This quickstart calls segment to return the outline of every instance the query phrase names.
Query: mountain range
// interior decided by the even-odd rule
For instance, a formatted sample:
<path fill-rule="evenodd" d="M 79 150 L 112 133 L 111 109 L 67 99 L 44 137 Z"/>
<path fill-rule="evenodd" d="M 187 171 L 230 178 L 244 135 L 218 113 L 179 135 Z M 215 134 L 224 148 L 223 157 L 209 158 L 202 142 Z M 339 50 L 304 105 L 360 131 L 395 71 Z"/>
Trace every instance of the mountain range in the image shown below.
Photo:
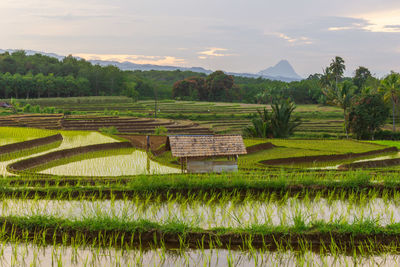
<path fill-rule="evenodd" d="M 301 80 L 303 78 L 297 74 L 294 69 L 291 65 L 287 60 L 282 60 L 273 66 L 260 71 L 257 73 L 246 73 L 226 72 L 227 74 L 236 76 L 252 78 L 259 78 L 259 77 L 272 80 L 278 80 L 288 82 Z M 133 71 L 135 70 L 148 71 L 152 70 L 167 71 L 172 71 L 176 70 L 197 72 L 202 73 L 209 74 L 213 72 L 212 70 L 205 69 L 201 67 L 188 67 L 168 66 L 164 66 L 148 64 L 137 64 L 130 62 L 105 61 L 101 60 L 87 60 L 95 65 L 96 64 L 103 66 L 112 65 L 117 67 L 122 70 L 129 70 Z M 38 51 L 30 50 L 25 50 L 26 54 L 29 55 L 40 54 L 56 58 L 61 61 L 65 57 L 54 53 L 47 53 Z M 0 49 L 0 53 L 8 52 L 12 53 L 18 50 L 10 49 L 4 50 Z"/>

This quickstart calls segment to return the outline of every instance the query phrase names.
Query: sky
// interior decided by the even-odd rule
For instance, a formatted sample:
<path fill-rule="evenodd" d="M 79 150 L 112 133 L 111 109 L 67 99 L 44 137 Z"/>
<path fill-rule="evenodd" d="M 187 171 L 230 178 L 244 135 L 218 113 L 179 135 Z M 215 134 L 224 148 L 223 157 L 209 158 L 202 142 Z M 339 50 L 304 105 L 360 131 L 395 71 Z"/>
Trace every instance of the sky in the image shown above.
<path fill-rule="evenodd" d="M 341 56 L 346 62 L 346 75 L 351 77 L 358 66 L 365 66 L 380 78 L 392 70 L 400 72 L 400 0 L 394 0 L 273 0 L 82 0 L 0 0 L 0 49 L 22 49 L 56 53 L 62 55 L 74 55 L 89 59 L 128 61 L 140 64 L 168 65 L 190 67 L 194 66 L 214 70 L 255 73 L 273 65 L 284 59 L 290 62 L 298 74 L 304 77 L 314 73 L 321 73 L 323 68 L 328 65 L 335 56 Z"/>

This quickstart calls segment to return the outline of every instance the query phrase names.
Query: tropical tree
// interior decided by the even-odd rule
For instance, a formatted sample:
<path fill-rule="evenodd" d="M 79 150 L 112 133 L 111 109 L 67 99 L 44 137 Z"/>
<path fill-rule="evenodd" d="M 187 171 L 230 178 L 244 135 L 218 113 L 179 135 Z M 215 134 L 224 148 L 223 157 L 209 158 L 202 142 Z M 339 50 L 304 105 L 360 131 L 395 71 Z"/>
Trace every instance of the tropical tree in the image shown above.
<path fill-rule="evenodd" d="M 398 103 L 400 92 L 400 74 L 392 71 L 391 73 L 382 80 L 379 89 L 379 91 L 383 93 L 385 102 L 387 102 L 391 101 L 392 105 L 392 115 L 393 127 L 393 131 L 394 133 L 396 131 L 395 126 L 395 108 Z"/>
<path fill-rule="evenodd" d="M 356 69 L 355 74 L 353 78 L 353 83 L 358 87 L 358 91 L 362 91 L 368 80 L 368 79 L 372 77 L 371 73 L 370 72 L 366 67 L 361 66 Z"/>
<path fill-rule="evenodd" d="M 346 62 L 341 58 L 342 57 L 336 56 L 335 59 L 333 59 L 329 67 L 330 71 L 332 75 L 335 80 L 335 86 L 337 90 L 338 88 L 338 83 L 343 76 L 345 69 L 346 68 L 344 63 Z"/>
<path fill-rule="evenodd" d="M 299 126 L 301 123 L 299 118 L 292 118 L 292 114 L 296 107 L 295 106 L 294 102 L 289 99 L 282 99 L 282 97 L 279 101 L 275 101 L 271 107 L 273 112 L 271 114 L 265 107 L 263 111 L 258 111 L 258 116 L 252 120 L 252 125 L 245 128 L 244 133 L 245 136 L 258 137 L 265 138 L 269 137 L 280 138 L 287 137 L 293 134 L 295 128 Z"/>
<path fill-rule="evenodd" d="M 284 88 L 273 87 L 269 87 L 264 90 L 256 95 L 257 102 L 260 104 L 268 104 L 268 103 L 272 104 L 274 100 L 275 99 L 282 98 L 283 96 Z"/>
<path fill-rule="evenodd" d="M 337 106 L 343 109 L 344 125 L 346 136 L 348 139 L 347 120 L 347 110 L 350 106 L 351 104 L 351 100 L 354 94 L 354 92 L 357 88 L 352 82 L 348 81 L 344 81 L 344 82 L 339 84 L 337 88 L 337 89 L 330 87 L 323 89 L 323 93 L 326 95 L 327 99 L 327 103 L 333 105 Z"/>
<path fill-rule="evenodd" d="M 375 133 L 380 130 L 381 126 L 383 126 L 389 114 L 388 108 L 385 104 L 381 96 L 377 94 L 359 96 L 353 99 L 353 102 L 349 114 L 349 129 L 355 134 L 358 139 L 374 139 Z"/>
<path fill-rule="evenodd" d="M 333 80 L 334 82 L 333 74 L 330 68 L 328 67 L 326 67 L 323 71 L 323 73 L 320 78 L 320 83 L 323 88 L 333 87 Z"/>
<path fill-rule="evenodd" d="M 207 76 L 206 81 L 206 85 L 208 92 L 208 96 L 209 100 L 214 101 L 231 101 L 231 92 L 230 92 L 234 86 L 234 81 L 233 76 L 225 74 L 223 71 L 216 71 Z"/>
<path fill-rule="evenodd" d="M 272 106 L 272 112 L 273 114 L 271 118 L 271 125 L 273 136 L 277 138 L 282 137 L 287 137 L 293 134 L 295 128 L 299 126 L 301 123 L 299 118 L 292 118 L 292 114 L 296 107 L 294 102 L 289 99 L 285 99 L 281 98 L 280 100 L 275 102 Z"/>
<path fill-rule="evenodd" d="M 271 118 L 271 116 L 266 108 L 265 107 L 263 111 L 259 110 L 258 109 L 257 114 L 258 116 L 252 119 L 252 125 L 247 127 L 243 130 L 243 134 L 246 136 L 251 137 L 256 137 L 267 138 L 272 137 Z"/>

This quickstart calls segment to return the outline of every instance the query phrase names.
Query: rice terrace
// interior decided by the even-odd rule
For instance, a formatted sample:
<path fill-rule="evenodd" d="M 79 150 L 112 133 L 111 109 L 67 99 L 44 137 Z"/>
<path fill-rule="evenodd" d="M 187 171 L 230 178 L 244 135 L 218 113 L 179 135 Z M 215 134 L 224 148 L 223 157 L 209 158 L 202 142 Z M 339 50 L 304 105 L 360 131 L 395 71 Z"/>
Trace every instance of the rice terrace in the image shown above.
<path fill-rule="evenodd" d="M 176 7 L 176 1 L 158 1 L 157 7 L 150 1 L 98 1 L 43 1 L 43 8 L 27 1 L 6 1 L 0 17 L 4 25 L 15 24 L 15 33 L 20 24 L 12 21 L 34 16 L 34 21 L 24 23 L 17 39 L 26 44 L 69 49 L 68 56 L 31 50 L 0 49 L 0 266 L 361 266 L 400 266 L 400 75 L 398 66 L 400 51 L 394 37 L 388 35 L 400 33 L 400 8 L 384 13 L 360 13 L 375 1 L 357 6 L 357 16 L 349 16 L 354 1 L 334 2 L 349 9 L 349 13 L 334 13 L 333 4 L 317 17 L 300 20 L 297 14 L 306 17 L 321 5 L 291 1 L 297 15 L 273 9 L 280 1 L 258 1 L 263 14 L 251 7 L 251 18 L 242 11 L 250 6 L 232 1 L 218 9 L 223 0 L 195 6 L 189 0 Z M 256 73 L 254 69 L 284 55 L 294 60 L 298 75 L 287 59 Z M 4 26 L 2 35 L 15 46 L 23 45 L 11 41 L 17 37 Z M 227 24 L 227 13 L 234 17 L 235 23 L 246 17 L 246 24 Z M 44 22 L 45 28 L 32 29 L 29 25 Z M 365 41 L 362 45 L 349 44 L 354 39 Z M 144 14 L 137 15 L 128 2 Z M 148 10 L 165 15 L 147 15 Z M 331 56 L 338 51 L 345 57 Z M 376 39 L 385 40 L 371 46 Z M 387 50 L 377 52 L 382 45 Z"/>

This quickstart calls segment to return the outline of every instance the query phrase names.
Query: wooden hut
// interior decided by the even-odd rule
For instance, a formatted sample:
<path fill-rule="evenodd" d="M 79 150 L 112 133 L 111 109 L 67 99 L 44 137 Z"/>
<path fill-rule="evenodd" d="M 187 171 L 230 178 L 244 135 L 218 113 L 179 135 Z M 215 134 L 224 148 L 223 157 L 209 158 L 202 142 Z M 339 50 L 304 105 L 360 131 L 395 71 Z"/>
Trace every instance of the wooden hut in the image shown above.
<path fill-rule="evenodd" d="M 241 135 L 176 135 L 174 136 L 168 136 L 167 140 L 166 149 L 171 151 L 173 157 L 177 157 L 181 164 L 182 172 L 196 173 L 217 172 L 217 173 L 238 171 L 238 165 L 237 160 L 239 155 L 248 154 Z"/>
<path fill-rule="evenodd" d="M 0 102 L 0 107 L 5 108 L 12 108 L 13 106 L 5 102 Z"/>

